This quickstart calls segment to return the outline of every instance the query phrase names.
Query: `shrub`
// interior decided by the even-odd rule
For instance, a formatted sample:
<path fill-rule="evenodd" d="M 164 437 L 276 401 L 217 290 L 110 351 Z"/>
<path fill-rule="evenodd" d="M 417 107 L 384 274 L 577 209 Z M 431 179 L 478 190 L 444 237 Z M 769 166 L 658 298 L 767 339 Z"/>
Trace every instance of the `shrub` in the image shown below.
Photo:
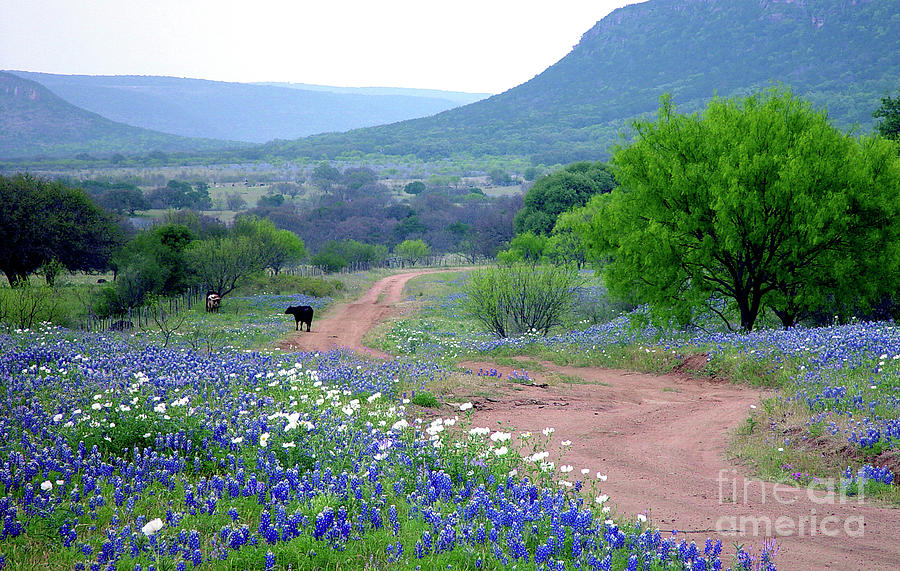
<path fill-rule="evenodd" d="M 581 279 L 573 266 L 537 266 L 516 264 L 474 271 L 466 287 L 467 299 L 464 306 L 466 311 L 499 338 L 531 332 L 536 332 L 546 336 L 552 327 L 560 325 L 572 307 L 575 290 L 581 283 Z"/>

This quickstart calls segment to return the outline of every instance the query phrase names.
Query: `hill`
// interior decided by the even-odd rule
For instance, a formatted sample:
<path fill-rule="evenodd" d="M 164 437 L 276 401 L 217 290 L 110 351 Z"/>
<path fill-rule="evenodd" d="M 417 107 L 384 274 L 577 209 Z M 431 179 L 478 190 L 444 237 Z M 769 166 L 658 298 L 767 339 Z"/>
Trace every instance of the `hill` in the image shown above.
<path fill-rule="evenodd" d="M 15 75 L 40 83 L 68 102 L 121 123 L 188 137 L 201 137 L 261 143 L 277 139 L 292 139 L 325 132 L 336 132 L 427 116 L 484 98 L 487 94 L 476 94 L 392 88 L 348 88 L 280 83 L 249 84 L 154 76 L 106 76 L 62 75 L 15 71 Z"/>
<path fill-rule="evenodd" d="M 900 87 L 900 2 L 890 0 L 651 0 L 615 10 L 585 33 L 576 47 L 564 58 L 528 82 L 496 96 L 431 117 L 337 135 L 333 134 L 267 145 L 264 152 L 277 156 L 334 157 L 346 149 L 430 158 L 460 153 L 531 156 L 534 162 L 548 164 L 603 157 L 633 116 L 655 112 L 661 94 L 670 92 L 681 111 L 699 110 L 711 97 L 745 94 L 780 83 L 828 111 L 831 118 L 840 127 L 869 130 L 880 98 Z"/>
<path fill-rule="evenodd" d="M 237 143 L 181 137 L 152 131 L 118 123 L 68 103 L 40 84 L 5 72 L 0 72 L 0 158 L 17 158 L 38 156 L 59 157 L 83 153 L 95 155 L 148 153 L 154 151 L 167 152 L 206 151 L 237 147 Z"/>

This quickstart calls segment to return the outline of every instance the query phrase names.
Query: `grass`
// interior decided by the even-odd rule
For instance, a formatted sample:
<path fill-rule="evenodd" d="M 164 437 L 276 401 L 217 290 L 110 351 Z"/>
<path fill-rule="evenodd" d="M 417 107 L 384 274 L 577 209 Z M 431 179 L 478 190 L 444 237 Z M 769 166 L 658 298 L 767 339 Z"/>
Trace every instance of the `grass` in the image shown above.
<path fill-rule="evenodd" d="M 760 403 L 760 410 L 736 430 L 730 445 L 733 458 L 749 467 L 758 478 L 801 484 L 841 480 L 844 470 L 865 465 L 888 466 L 900 478 L 900 436 L 889 437 L 885 422 L 900 417 L 895 391 L 900 390 L 900 356 L 900 343 L 889 326 L 871 330 L 864 324 L 819 330 L 763 331 L 751 335 L 666 333 L 632 329 L 620 318 L 595 327 L 588 336 L 576 329 L 547 338 L 529 337 L 499 342 L 478 331 L 478 324 L 460 313 L 461 279 L 449 278 L 421 280 L 417 290 L 431 301 L 419 315 L 394 322 L 381 331 L 383 346 L 394 352 L 449 363 L 465 360 L 534 371 L 541 361 L 575 367 L 605 367 L 656 373 L 678 371 L 776 391 L 780 398 Z M 900 506 L 898 488 L 869 482 L 873 498 Z M 884 435 L 875 445 L 857 442 L 869 429 Z M 554 375 L 547 384 L 584 381 Z M 570 321 L 584 324 L 577 315 Z"/>

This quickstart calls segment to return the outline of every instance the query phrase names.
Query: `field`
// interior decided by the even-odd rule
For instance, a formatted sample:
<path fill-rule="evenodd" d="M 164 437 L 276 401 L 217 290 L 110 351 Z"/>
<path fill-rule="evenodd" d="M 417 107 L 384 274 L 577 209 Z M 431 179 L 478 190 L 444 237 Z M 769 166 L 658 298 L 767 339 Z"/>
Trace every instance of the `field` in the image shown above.
<path fill-rule="evenodd" d="M 473 323 L 459 316 L 463 272 L 418 277 L 407 284 L 397 317 L 369 334 L 370 345 L 400 356 L 386 362 L 339 350 L 298 353 L 279 349 L 275 342 L 295 335 L 283 307 L 301 302 L 318 308 L 313 328 L 337 312 L 332 299 L 263 294 L 228 300 L 218 315 L 192 310 L 165 349 L 159 332 L 85 334 L 48 325 L 0 337 L 2 401 L 0 459 L 2 529 L 0 549 L 6 569 L 150 569 L 508 569 L 773 569 L 774 548 L 762 538 L 735 548 L 714 535 L 675 531 L 697 514 L 684 513 L 669 523 L 667 515 L 634 510 L 611 491 L 630 484 L 616 481 L 586 459 L 581 441 L 536 408 L 512 408 L 503 425 L 501 407 L 490 400 L 531 397 L 550 388 L 566 399 L 579 392 L 618 391 L 616 378 L 585 379 L 597 365 L 662 372 L 706 352 L 696 374 L 727 377 L 745 385 L 720 387 L 663 376 L 644 387 L 648 395 L 677 402 L 711 393 L 743 396 L 745 421 L 732 440 L 733 453 L 770 479 L 798 482 L 798 465 L 808 479 L 833 477 L 838 456 L 852 466 L 845 487 L 883 502 L 896 503 L 895 487 L 887 481 L 897 440 L 897 399 L 900 334 L 888 323 L 742 336 L 672 334 L 628 327 L 623 316 L 593 324 L 598 315 L 581 314 L 554 337 L 498 341 L 476 331 Z M 851 447 L 820 462 L 810 460 L 826 448 L 825 440 Z M 527 409 L 539 427 L 527 433 L 514 427 Z M 346 288 L 353 295 L 366 289 L 378 276 L 362 276 Z M 775 469 L 779 460 L 795 469 Z"/>

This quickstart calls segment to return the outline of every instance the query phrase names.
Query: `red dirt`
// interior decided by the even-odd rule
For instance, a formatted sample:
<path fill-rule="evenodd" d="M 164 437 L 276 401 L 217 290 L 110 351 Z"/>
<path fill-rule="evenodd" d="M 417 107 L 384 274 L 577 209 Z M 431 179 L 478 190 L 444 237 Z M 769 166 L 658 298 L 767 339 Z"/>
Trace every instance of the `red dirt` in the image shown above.
<path fill-rule="evenodd" d="M 357 301 L 339 305 L 330 312 L 327 317 L 313 320 L 311 331 L 295 333 L 291 338 L 278 344 L 282 349 L 305 351 L 325 351 L 340 347 L 345 347 L 361 353 L 384 359 L 391 358 L 387 353 L 362 346 L 362 339 L 367 332 L 381 322 L 396 314 L 396 305 L 403 300 L 403 289 L 410 278 L 433 272 L 437 270 L 422 270 L 415 272 L 393 275 L 378 281 Z"/>
<path fill-rule="evenodd" d="M 736 541 L 758 552 L 763 539 L 775 535 L 780 548 L 776 561 L 781 570 L 900 570 L 900 543 L 894 535 L 900 527 L 900 510 L 858 502 L 856 498 L 827 497 L 825 492 L 751 480 L 745 470 L 724 458 L 728 432 L 746 420 L 751 405 L 758 405 L 761 394 L 757 389 L 680 374 L 654 375 L 607 369 L 567 367 L 541 361 L 542 372 L 528 374 L 535 384 L 552 381 L 548 389 L 507 380 L 512 367 L 500 367 L 488 361 L 459 363 L 466 369 L 497 368 L 504 377 L 480 379 L 499 395 L 495 398 L 473 398 L 475 425 L 539 433 L 544 427 L 555 427 L 550 460 L 562 449 L 561 463 L 573 465 L 570 481 L 581 477 L 580 469 L 590 469 L 589 479 L 600 471 L 609 478 L 600 486 L 621 515 L 647 514 L 660 530 L 678 529 L 701 546 L 706 537 L 720 537 L 727 548 Z M 391 276 L 378 282 L 360 301 L 336 308 L 329 318 L 314 322 L 314 332 L 295 334 L 282 348 L 321 350 L 343 345 L 381 358 L 387 355 L 361 346 L 363 334 L 393 313 L 393 305 L 401 301 L 405 281 L 428 271 Z M 584 383 L 559 383 L 559 374 L 582 379 Z M 573 443 L 565 449 L 558 444 L 565 439 Z M 716 533 L 737 528 L 739 533 Z"/>

